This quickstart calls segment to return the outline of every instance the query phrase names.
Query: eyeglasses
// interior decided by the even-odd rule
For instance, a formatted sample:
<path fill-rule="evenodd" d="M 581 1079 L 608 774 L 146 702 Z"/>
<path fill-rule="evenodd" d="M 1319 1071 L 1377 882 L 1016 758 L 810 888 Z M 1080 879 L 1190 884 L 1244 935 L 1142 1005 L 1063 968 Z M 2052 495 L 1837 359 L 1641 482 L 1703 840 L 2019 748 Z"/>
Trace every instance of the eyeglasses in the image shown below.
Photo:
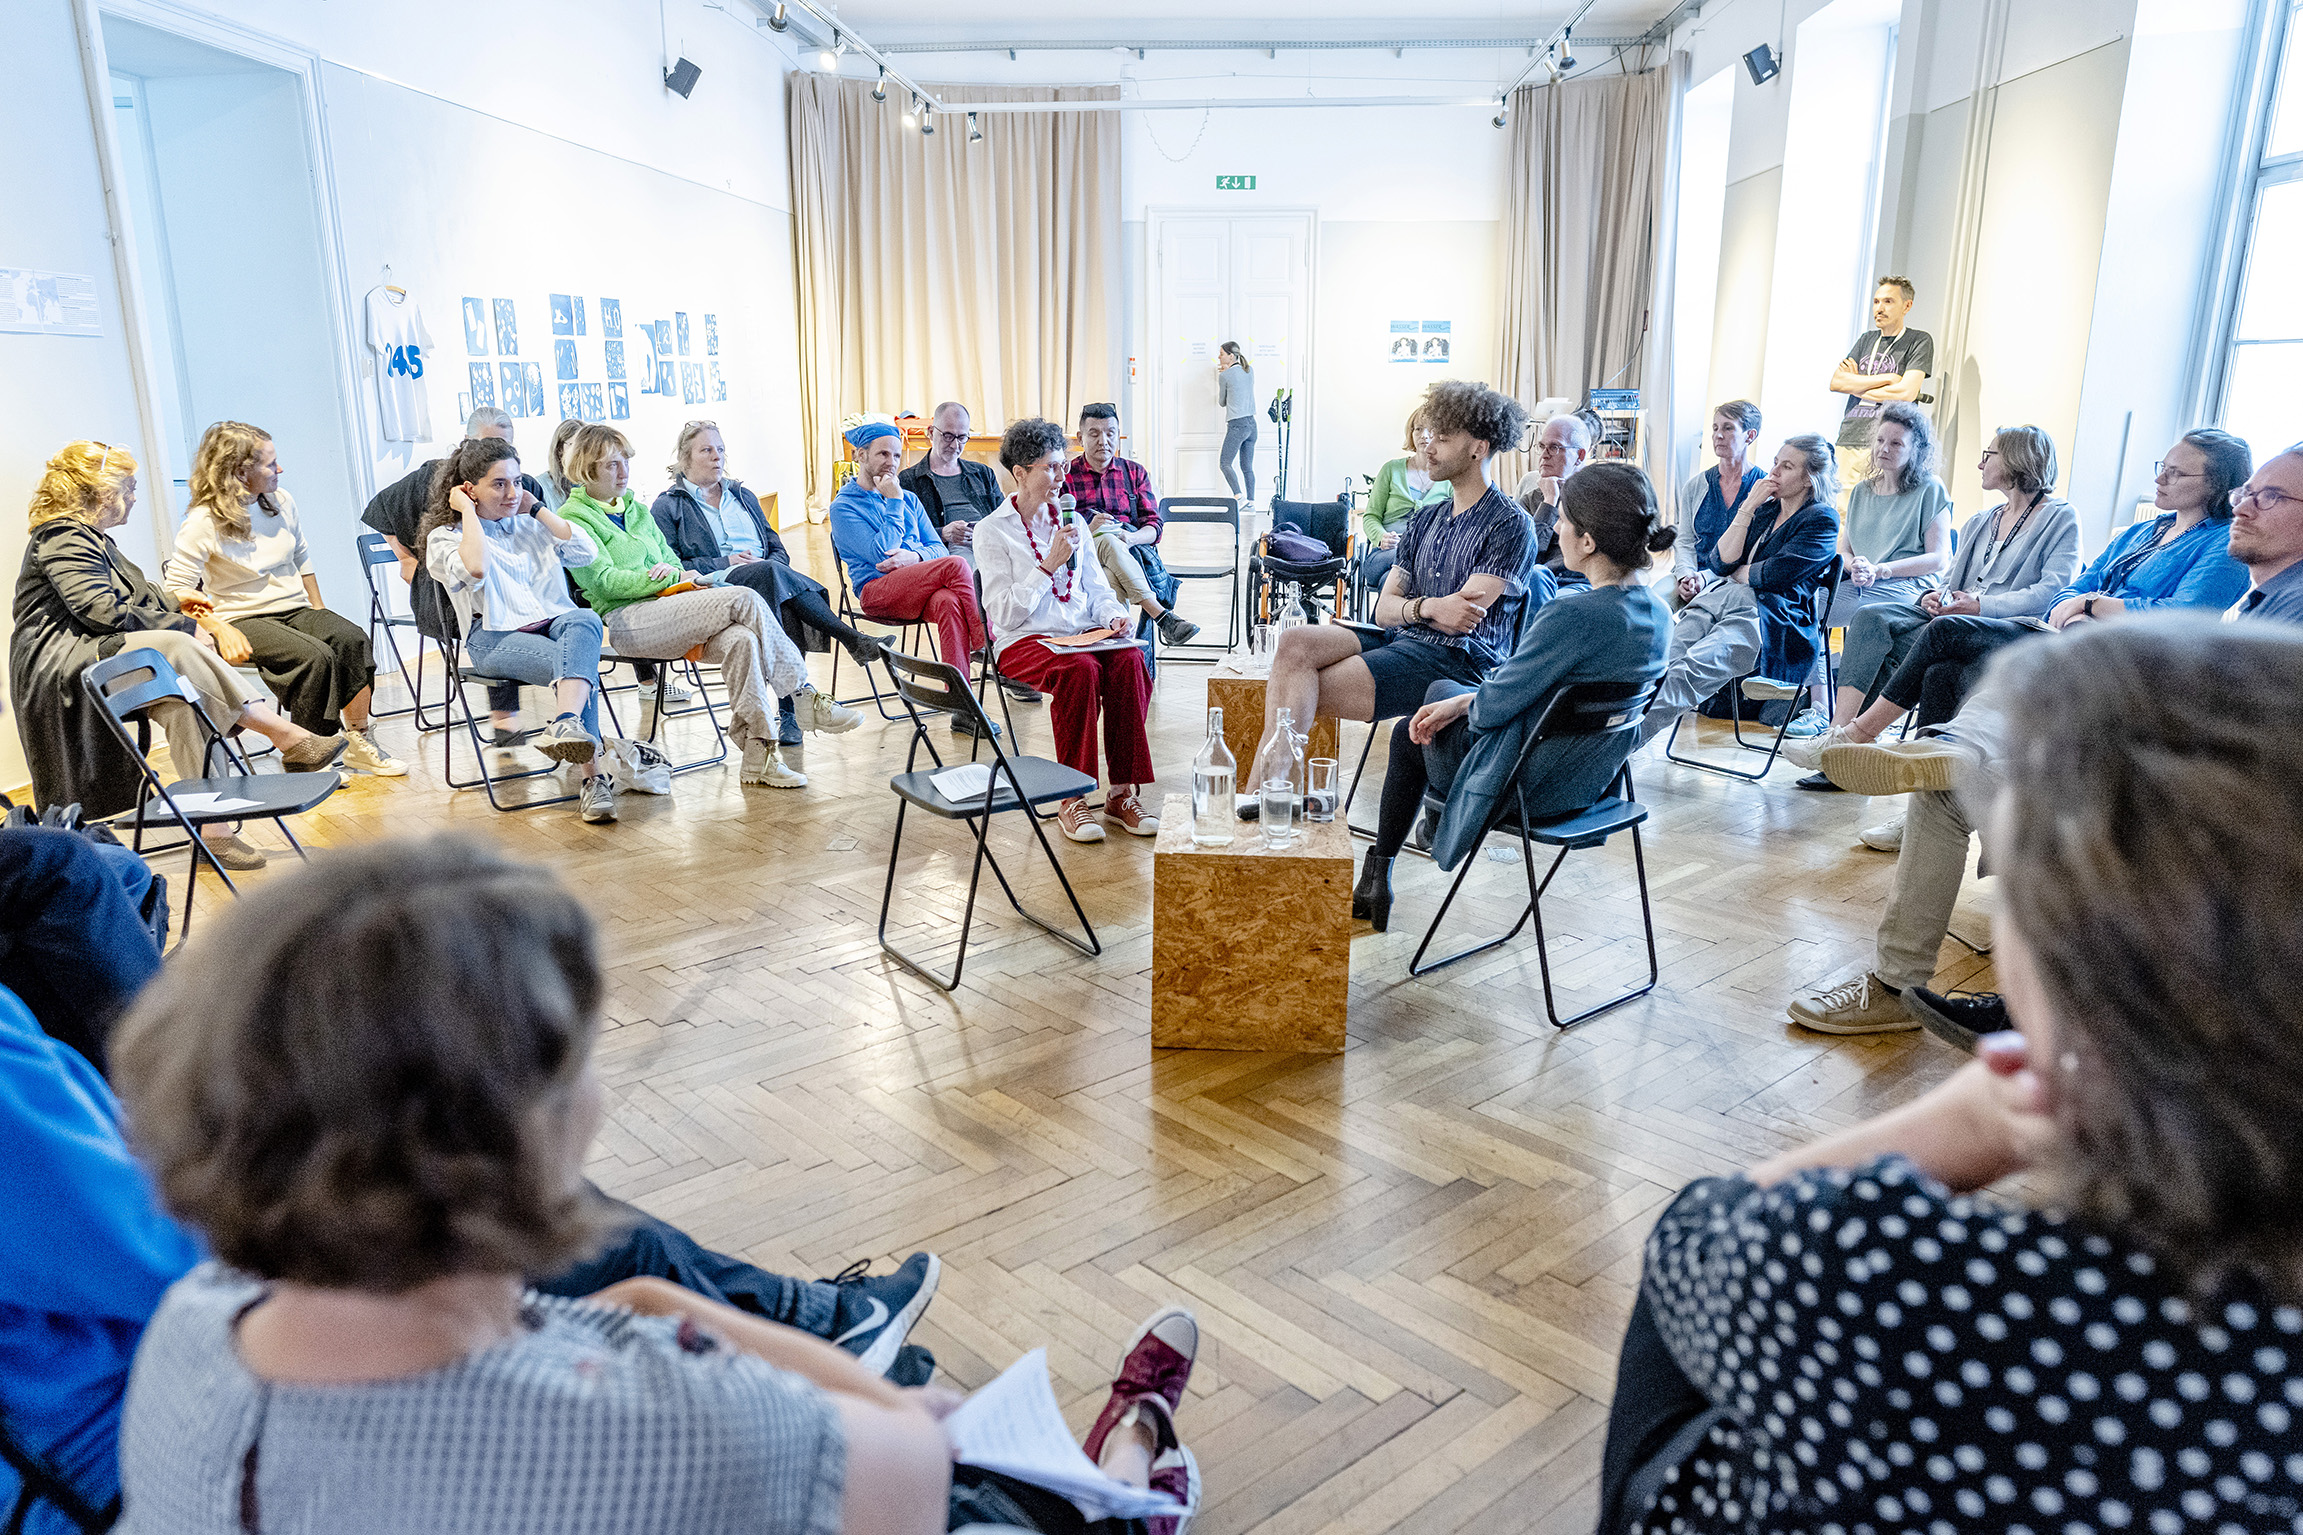
<path fill-rule="evenodd" d="M 2205 478 L 2204 472 L 2196 471 L 2185 471 L 2175 468 L 2166 461 L 2156 461 L 2153 466 L 2155 478 Z"/>
<path fill-rule="evenodd" d="M 937 431 L 931 434 L 935 440 L 941 442 L 949 444 L 961 444 L 967 440 L 968 434 L 964 432 Z"/>
<path fill-rule="evenodd" d="M 2000 450 L 1994 448 L 1983 450 L 1980 458 L 1988 459 L 2000 456 Z"/>
<path fill-rule="evenodd" d="M 2288 503 L 2303 504 L 2303 497 L 2298 497 L 2272 487 L 2264 487 L 2252 490 L 2243 486 L 2230 493 L 2229 502 L 2235 511 L 2243 509 L 2252 503 L 2267 512 L 2277 512 L 2280 507 Z"/>

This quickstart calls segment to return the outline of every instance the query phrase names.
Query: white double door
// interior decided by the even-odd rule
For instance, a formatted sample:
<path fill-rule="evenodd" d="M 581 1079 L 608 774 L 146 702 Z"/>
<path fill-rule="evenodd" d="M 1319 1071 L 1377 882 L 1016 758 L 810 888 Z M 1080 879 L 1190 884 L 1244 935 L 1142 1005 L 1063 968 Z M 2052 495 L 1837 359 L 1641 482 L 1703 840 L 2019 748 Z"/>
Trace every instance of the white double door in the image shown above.
<path fill-rule="evenodd" d="M 1160 489 L 1166 495 L 1224 495 L 1230 493 L 1218 463 L 1227 423 L 1219 401 L 1216 360 L 1222 342 L 1237 342 L 1250 361 L 1256 419 L 1255 486 L 1258 505 L 1287 492 L 1274 482 L 1279 460 L 1279 429 L 1267 416 L 1275 390 L 1294 389 L 1289 480 L 1300 495 L 1309 461 L 1311 391 L 1305 384 L 1311 352 L 1315 215 L 1304 211 L 1232 216 L 1175 212 L 1154 214 L 1150 232 L 1155 264 L 1149 330 Z"/>

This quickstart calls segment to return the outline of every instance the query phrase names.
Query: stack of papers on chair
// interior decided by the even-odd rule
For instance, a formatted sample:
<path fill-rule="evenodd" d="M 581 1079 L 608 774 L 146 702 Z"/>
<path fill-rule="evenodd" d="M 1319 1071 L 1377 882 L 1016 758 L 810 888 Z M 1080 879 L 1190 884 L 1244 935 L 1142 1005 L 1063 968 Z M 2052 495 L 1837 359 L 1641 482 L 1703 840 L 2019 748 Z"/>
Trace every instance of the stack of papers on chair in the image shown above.
<path fill-rule="evenodd" d="M 1052 1393 L 1044 1347 L 1025 1354 L 990 1384 L 973 1394 L 944 1423 L 957 1460 L 1053 1491 L 1072 1501 L 1086 1519 L 1150 1517 L 1180 1513 L 1183 1506 L 1168 1494 L 1116 1481 L 1091 1462 L 1073 1439 Z"/>
<path fill-rule="evenodd" d="M 251 799 L 237 798 L 226 798 L 214 792 L 195 792 L 191 793 L 172 793 L 170 797 L 178 808 L 188 814 L 198 812 L 222 812 L 256 807 L 260 802 Z"/>
<path fill-rule="evenodd" d="M 981 801 L 992 778 L 992 769 L 988 764 L 966 763 L 932 774 L 930 781 L 935 790 L 948 801 L 956 803 L 967 800 Z"/>

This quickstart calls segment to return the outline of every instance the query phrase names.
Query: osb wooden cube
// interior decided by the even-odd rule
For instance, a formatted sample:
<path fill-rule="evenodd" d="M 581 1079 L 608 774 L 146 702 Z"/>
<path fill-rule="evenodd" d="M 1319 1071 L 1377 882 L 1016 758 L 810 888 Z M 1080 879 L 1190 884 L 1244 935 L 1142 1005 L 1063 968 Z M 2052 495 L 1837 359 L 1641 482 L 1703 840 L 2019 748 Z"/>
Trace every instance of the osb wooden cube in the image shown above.
<path fill-rule="evenodd" d="M 1351 930 L 1352 840 L 1342 820 L 1304 826 L 1296 841 L 1282 850 L 1265 847 L 1257 823 L 1238 821 L 1234 843 L 1222 848 L 1199 848 L 1192 843 L 1190 796 L 1167 795 L 1154 857 L 1152 1040 L 1154 1047 L 1340 1053 L 1345 1046 Z"/>
<path fill-rule="evenodd" d="M 1252 790 L 1248 781 L 1265 728 L 1266 682 L 1264 678 L 1231 676 L 1218 673 L 1207 678 L 1207 707 L 1224 709 L 1224 741 L 1234 757 L 1238 786 L 1242 793 Z M 1311 723 L 1306 758 L 1338 758 L 1339 724 L 1333 716 L 1319 716 Z M 1298 720 L 1296 724 L 1300 731 L 1304 723 Z"/>

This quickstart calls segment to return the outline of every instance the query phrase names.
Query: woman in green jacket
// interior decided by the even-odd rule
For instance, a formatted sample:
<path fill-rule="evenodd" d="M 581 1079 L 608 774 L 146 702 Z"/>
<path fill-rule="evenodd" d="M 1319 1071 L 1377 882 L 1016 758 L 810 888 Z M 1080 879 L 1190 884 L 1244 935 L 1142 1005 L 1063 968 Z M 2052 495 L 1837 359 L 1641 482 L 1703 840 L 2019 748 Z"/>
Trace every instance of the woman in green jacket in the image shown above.
<path fill-rule="evenodd" d="M 1427 454 L 1432 434 L 1423 423 L 1420 405 L 1408 418 L 1404 446 L 1408 456 L 1386 462 L 1375 476 L 1363 517 L 1364 550 L 1361 580 L 1369 592 L 1379 591 L 1395 560 L 1396 545 L 1416 512 L 1425 504 L 1449 495 L 1448 485 L 1431 479 Z"/>
<path fill-rule="evenodd" d="M 620 429 L 590 422 L 573 434 L 564 459 L 571 487 L 558 513 L 588 533 L 600 553 L 593 562 L 569 572 L 602 622 L 619 657 L 675 661 L 700 644 L 704 659 L 720 666 L 730 699 L 730 735 L 742 749 L 742 783 L 801 788 L 808 779 L 785 762 L 778 744 L 778 697 L 807 688 L 805 663 L 773 612 L 747 587 L 699 586 L 673 591 L 700 578 L 682 569 L 646 506 L 628 487 L 631 446 Z M 813 709 L 802 709 L 801 719 L 815 718 Z"/>

